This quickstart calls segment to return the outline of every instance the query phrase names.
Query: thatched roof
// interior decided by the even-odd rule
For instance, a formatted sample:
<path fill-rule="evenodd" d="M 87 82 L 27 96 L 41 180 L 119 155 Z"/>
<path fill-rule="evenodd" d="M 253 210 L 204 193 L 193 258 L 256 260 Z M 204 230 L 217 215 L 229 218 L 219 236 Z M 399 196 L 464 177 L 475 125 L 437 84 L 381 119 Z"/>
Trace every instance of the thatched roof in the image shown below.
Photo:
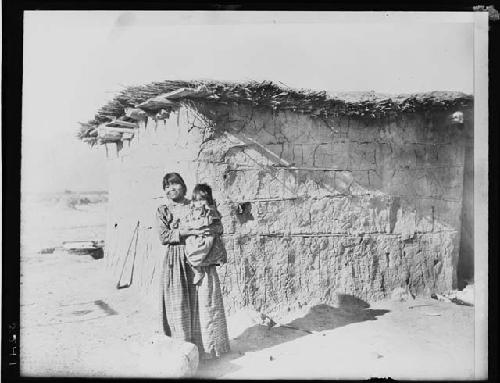
<path fill-rule="evenodd" d="M 307 113 L 314 117 L 340 116 L 339 115 L 374 119 L 427 110 L 448 110 L 472 106 L 473 97 L 460 92 L 447 92 L 439 91 L 423 93 L 396 95 L 381 94 L 373 92 L 349 92 L 335 93 L 302 89 L 294 89 L 278 85 L 272 82 L 251 82 L 239 83 L 212 81 L 176 81 L 169 80 L 140 86 L 131 86 L 122 90 L 109 102 L 98 110 L 94 118 L 87 123 L 82 123 L 77 137 L 92 144 L 97 143 L 97 133 L 95 128 L 101 124 L 119 120 L 133 121 L 126 113 L 127 108 L 137 108 L 150 114 L 162 109 L 167 109 L 185 101 L 222 104 L 243 103 L 280 110 L 291 110 L 301 113 Z"/>

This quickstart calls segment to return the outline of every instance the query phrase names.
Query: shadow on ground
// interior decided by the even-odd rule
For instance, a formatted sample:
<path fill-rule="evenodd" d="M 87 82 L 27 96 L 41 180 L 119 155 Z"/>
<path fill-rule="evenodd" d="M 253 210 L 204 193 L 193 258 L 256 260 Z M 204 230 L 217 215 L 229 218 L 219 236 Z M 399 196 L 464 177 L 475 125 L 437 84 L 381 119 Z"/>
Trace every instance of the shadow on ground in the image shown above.
<path fill-rule="evenodd" d="M 378 309 L 370 309 L 368 303 L 356 297 L 349 295 L 338 296 L 337 308 L 323 303 L 313 306 L 305 316 L 296 319 L 284 325 L 271 327 L 261 324 L 255 325 L 247 329 L 239 336 L 231 340 L 231 352 L 217 360 L 201 361 L 197 376 L 219 378 L 241 368 L 232 361 L 243 356 L 248 352 L 255 352 L 287 342 L 292 341 L 298 338 L 318 332 L 331 330 L 354 323 L 377 319 L 377 317 L 386 314 L 390 310 Z"/>

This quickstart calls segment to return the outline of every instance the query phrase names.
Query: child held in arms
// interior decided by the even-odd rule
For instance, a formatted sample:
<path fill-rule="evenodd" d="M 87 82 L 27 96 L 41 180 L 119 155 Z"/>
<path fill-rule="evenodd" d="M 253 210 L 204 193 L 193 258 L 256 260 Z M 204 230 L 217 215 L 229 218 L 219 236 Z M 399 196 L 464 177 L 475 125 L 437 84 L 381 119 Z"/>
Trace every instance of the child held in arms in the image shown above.
<path fill-rule="evenodd" d="M 212 194 L 212 190 L 210 186 L 206 184 L 196 184 L 193 190 L 190 209 L 186 222 L 187 229 L 201 230 L 209 226 L 214 223 L 220 223 L 221 216 L 216 209 Z M 206 261 L 214 245 L 214 235 L 192 235 L 186 238 L 185 252 L 187 260 L 193 268 L 194 274 L 193 284 L 197 284 L 204 278 L 203 266 L 207 265 Z"/>

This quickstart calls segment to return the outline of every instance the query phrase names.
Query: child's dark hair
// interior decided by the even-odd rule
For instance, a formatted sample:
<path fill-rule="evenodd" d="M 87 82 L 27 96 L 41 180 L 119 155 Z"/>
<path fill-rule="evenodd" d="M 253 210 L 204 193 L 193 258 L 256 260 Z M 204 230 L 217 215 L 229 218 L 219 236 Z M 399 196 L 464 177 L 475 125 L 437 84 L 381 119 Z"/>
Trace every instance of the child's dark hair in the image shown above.
<path fill-rule="evenodd" d="M 210 186 L 206 184 L 196 184 L 193 190 L 192 195 L 192 200 L 194 200 L 195 196 L 199 196 L 203 198 L 204 199 L 206 199 L 209 205 L 214 205 L 213 195 L 212 194 L 212 190 Z"/>

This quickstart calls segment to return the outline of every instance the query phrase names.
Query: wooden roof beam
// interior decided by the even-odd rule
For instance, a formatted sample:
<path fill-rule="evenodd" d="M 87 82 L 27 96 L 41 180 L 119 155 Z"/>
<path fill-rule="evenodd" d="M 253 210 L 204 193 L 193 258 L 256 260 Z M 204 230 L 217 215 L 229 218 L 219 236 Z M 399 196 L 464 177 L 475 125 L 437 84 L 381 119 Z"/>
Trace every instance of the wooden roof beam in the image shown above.
<path fill-rule="evenodd" d="M 109 127 L 107 126 L 102 129 L 104 129 L 106 133 L 120 133 L 133 134 L 134 132 L 134 130 L 129 128 L 117 127 Z"/>
<path fill-rule="evenodd" d="M 162 96 L 168 99 L 177 99 L 185 97 L 187 97 L 196 93 L 196 89 L 190 88 L 180 88 L 178 89 L 168 93 L 163 94 Z"/>
<path fill-rule="evenodd" d="M 126 108 L 125 111 L 125 115 L 128 117 L 137 121 L 145 121 L 147 118 L 147 113 L 141 109 L 137 108 Z"/>
<path fill-rule="evenodd" d="M 128 122 L 120 120 L 115 120 L 105 124 L 106 127 L 111 127 L 114 125 L 118 125 L 125 128 L 134 129 L 139 127 L 137 123 Z"/>
<path fill-rule="evenodd" d="M 157 96 L 149 99 L 143 102 L 136 106 L 137 108 L 146 109 L 152 109 L 171 108 L 179 106 L 179 103 L 170 100 L 165 97 L 165 93 L 161 95 Z"/>

